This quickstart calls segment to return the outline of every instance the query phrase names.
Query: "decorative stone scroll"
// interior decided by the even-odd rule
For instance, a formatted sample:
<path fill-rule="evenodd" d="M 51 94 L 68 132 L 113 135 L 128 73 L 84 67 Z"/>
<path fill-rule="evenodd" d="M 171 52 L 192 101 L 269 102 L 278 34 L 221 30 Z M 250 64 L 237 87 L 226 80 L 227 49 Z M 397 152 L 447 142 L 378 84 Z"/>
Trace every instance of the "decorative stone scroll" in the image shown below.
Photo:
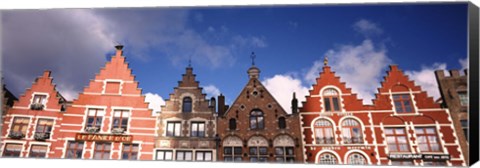
<path fill-rule="evenodd" d="M 264 138 L 260 136 L 255 136 L 251 137 L 248 141 L 248 146 L 268 146 L 268 141 Z"/>
<path fill-rule="evenodd" d="M 294 141 L 290 136 L 286 135 L 281 135 L 275 138 L 273 144 L 274 142 L 274 146 L 295 146 L 295 142 Z"/>
<path fill-rule="evenodd" d="M 225 138 L 223 142 L 223 146 L 242 146 L 242 140 L 238 137 L 234 136 L 230 136 L 226 138 Z"/>

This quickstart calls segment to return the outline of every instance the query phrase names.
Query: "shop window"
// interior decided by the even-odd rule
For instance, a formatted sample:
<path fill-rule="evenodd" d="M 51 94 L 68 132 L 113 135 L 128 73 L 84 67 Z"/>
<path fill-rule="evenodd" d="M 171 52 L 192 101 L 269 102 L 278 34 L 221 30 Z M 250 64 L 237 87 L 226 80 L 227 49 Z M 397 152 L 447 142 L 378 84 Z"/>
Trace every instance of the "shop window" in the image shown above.
<path fill-rule="evenodd" d="M 30 109 L 33 110 L 43 110 L 46 104 L 47 99 L 45 98 L 48 96 L 44 95 L 36 94 L 33 97 L 32 104 L 30 105 Z"/>
<path fill-rule="evenodd" d="M 51 133 L 53 126 L 53 120 L 51 119 L 38 119 L 37 124 L 35 131 L 34 138 L 36 140 L 45 140 L 50 138 Z"/>
<path fill-rule="evenodd" d="M 82 154 L 84 145 L 84 142 L 68 141 L 67 144 L 66 154 L 65 158 L 75 159 L 79 159 L 82 158 Z"/>
<path fill-rule="evenodd" d="M 176 151 L 176 160 L 181 161 L 192 161 L 192 151 Z"/>
<path fill-rule="evenodd" d="M 31 158 L 45 158 L 46 156 L 48 147 L 45 145 L 32 145 L 30 149 L 29 156 Z"/>
<path fill-rule="evenodd" d="M 263 129 L 264 127 L 264 116 L 263 112 L 258 110 L 255 110 L 250 113 L 250 128 L 253 129 Z"/>
<path fill-rule="evenodd" d="M 106 94 L 120 94 L 120 87 L 121 83 L 119 82 L 114 82 L 108 81 L 110 82 L 106 82 L 105 91 Z"/>
<path fill-rule="evenodd" d="M 332 123 L 327 120 L 323 119 L 318 119 L 320 120 L 315 121 L 314 125 L 314 129 L 315 139 L 316 144 L 334 144 L 335 142 Z"/>
<path fill-rule="evenodd" d="M 102 127 L 103 111 L 103 109 L 97 109 L 91 108 L 93 109 L 88 109 L 88 113 L 86 126 L 85 131 L 90 133 L 99 132 Z"/>
<path fill-rule="evenodd" d="M 15 139 L 20 139 L 25 137 L 27 133 L 28 126 L 29 124 L 30 118 L 26 117 L 15 117 L 14 116 L 13 121 L 9 135 L 10 138 Z"/>
<path fill-rule="evenodd" d="M 338 162 L 336 156 L 330 153 L 322 153 L 319 157 L 318 161 L 320 165 L 321 164 L 329 164 L 331 165 L 338 164 Z"/>
<path fill-rule="evenodd" d="M 394 97 L 393 98 L 396 112 L 399 113 L 409 113 L 413 112 L 412 104 L 411 102 L 411 98 L 409 94 L 396 94 L 392 96 Z"/>
<path fill-rule="evenodd" d="M 192 122 L 191 125 L 191 136 L 194 137 L 204 137 L 205 135 L 205 122 Z"/>
<path fill-rule="evenodd" d="M 156 159 L 159 160 L 173 160 L 172 155 L 173 157 L 173 151 L 171 150 L 157 150 L 156 155 Z"/>
<path fill-rule="evenodd" d="M 181 123 L 180 121 L 177 121 L 173 122 L 167 122 L 167 131 L 166 136 L 176 137 L 181 136 Z"/>
<path fill-rule="evenodd" d="M 385 128 L 385 135 L 389 151 L 392 152 L 406 152 L 410 151 L 409 148 L 409 146 L 407 140 L 407 136 L 404 128 Z"/>
<path fill-rule="evenodd" d="M 242 161 L 242 147 L 226 146 L 224 148 L 224 160 L 227 162 L 236 161 L 234 162 Z"/>
<path fill-rule="evenodd" d="M 192 98 L 188 97 L 184 97 L 186 98 L 183 98 L 182 107 L 182 112 L 187 113 L 192 112 Z"/>
<path fill-rule="evenodd" d="M 195 160 L 198 161 L 212 161 L 212 152 L 210 151 L 196 151 L 195 154 L 196 152 L 196 156 Z"/>
<path fill-rule="evenodd" d="M 125 160 L 136 160 L 138 159 L 138 155 L 139 145 L 137 144 L 123 144 L 122 155 L 122 159 Z"/>
<path fill-rule="evenodd" d="M 122 133 L 126 131 L 127 131 L 128 126 L 128 122 L 130 113 L 129 110 L 114 110 L 114 113 L 112 125 L 112 133 Z"/>
<path fill-rule="evenodd" d="M 11 143 L 7 143 L 5 146 L 3 153 L 3 157 L 20 157 L 23 146 L 23 144 L 17 144 Z"/>
<path fill-rule="evenodd" d="M 103 143 L 95 142 L 94 157 L 92 158 L 97 159 L 104 159 L 102 160 L 110 159 L 110 157 L 111 143 Z"/>
<path fill-rule="evenodd" d="M 425 127 L 423 128 L 415 128 L 415 130 L 417 138 L 417 143 L 421 152 L 441 152 L 440 144 L 437 136 L 436 129 L 433 127 Z"/>
<path fill-rule="evenodd" d="M 342 132 L 343 140 L 345 144 L 362 144 L 363 142 L 363 135 L 361 126 L 358 121 L 348 118 L 350 119 L 345 119 L 342 123 Z"/>
<path fill-rule="evenodd" d="M 349 155 L 347 159 L 348 163 L 348 164 L 353 165 L 363 165 L 367 164 L 366 158 L 361 154 L 359 153 L 353 153 Z"/>
<path fill-rule="evenodd" d="M 286 121 L 285 117 L 282 117 L 278 118 L 278 125 L 279 129 L 285 129 L 286 127 Z"/>
<path fill-rule="evenodd" d="M 336 111 L 340 111 L 339 95 L 337 91 L 334 89 L 325 89 L 327 90 L 323 91 L 323 96 L 325 108 L 325 111 L 329 112 Z"/>

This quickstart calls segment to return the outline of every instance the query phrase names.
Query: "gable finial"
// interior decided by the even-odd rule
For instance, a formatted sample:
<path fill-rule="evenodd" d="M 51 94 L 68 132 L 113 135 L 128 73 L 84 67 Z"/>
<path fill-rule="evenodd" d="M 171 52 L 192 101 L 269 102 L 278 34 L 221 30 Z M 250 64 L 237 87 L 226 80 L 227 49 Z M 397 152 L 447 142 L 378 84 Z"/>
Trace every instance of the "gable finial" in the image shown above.
<path fill-rule="evenodd" d="M 324 65 L 327 66 L 328 64 L 328 57 L 326 55 L 324 58 Z"/>
<path fill-rule="evenodd" d="M 255 61 L 256 56 L 254 52 L 252 52 L 250 57 L 252 60 L 252 66 L 256 65 L 255 64 L 254 59 Z"/>
<path fill-rule="evenodd" d="M 191 56 L 189 56 L 188 65 L 188 67 L 191 67 Z"/>

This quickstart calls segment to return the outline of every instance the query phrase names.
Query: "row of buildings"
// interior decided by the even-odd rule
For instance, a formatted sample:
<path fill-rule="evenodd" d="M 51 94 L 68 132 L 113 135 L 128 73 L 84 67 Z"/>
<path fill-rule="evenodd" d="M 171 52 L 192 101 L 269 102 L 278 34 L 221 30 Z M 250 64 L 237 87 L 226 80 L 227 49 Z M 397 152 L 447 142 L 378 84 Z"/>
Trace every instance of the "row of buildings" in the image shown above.
<path fill-rule="evenodd" d="M 192 67 L 188 67 L 158 115 L 153 115 L 122 53 L 123 46 L 116 46 L 116 53 L 75 100 L 68 101 L 55 89 L 50 72 L 46 71 L 17 99 L 6 90 L 2 117 L 3 123 L 1 133 L 0 156 L 6 157 L 64 158 L 75 159 L 102 159 L 208 161 L 243 162 L 283 162 L 333 164 L 410 165 L 432 165 L 465 166 L 468 158 L 468 149 L 463 130 L 463 120 L 468 119 L 461 109 L 468 105 L 468 98 L 460 95 L 466 91 L 466 80 L 454 79 L 464 87 L 454 88 L 458 85 L 447 79 L 460 77 L 455 70 L 449 77 L 438 71 L 437 76 L 441 88 L 453 88 L 442 92 L 443 101 L 436 102 L 404 75 L 397 66 L 392 65 L 384 79 L 372 105 L 365 105 L 330 68 L 327 62 L 300 108 L 293 92 L 291 109 L 283 109 L 280 105 L 259 80 L 260 69 L 254 65 L 247 71 L 249 79 L 240 94 L 231 105 L 226 105 L 224 96 L 207 98 L 195 77 Z M 453 102 L 460 110 L 450 111 L 446 104 Z"/>

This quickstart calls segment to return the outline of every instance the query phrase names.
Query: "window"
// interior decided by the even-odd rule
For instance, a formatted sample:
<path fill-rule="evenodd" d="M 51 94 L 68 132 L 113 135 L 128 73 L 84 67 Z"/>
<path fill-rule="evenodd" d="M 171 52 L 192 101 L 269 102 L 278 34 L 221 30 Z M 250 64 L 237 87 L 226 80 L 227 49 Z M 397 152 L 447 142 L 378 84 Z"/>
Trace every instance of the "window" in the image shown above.
<path fill-rule="evenodd" d="M 102 127 L 103 109 L 88 109 L 88 113 L 86 129 L 87 132 L 99 132 Z"/>
<path fill-rule="evenodd" d="M 43 110 L 44 107 L 46 103 L 46 95 L 41 95 L 35 94 L 33 98 L 32 103 L 30 108 L 33 110 Z"/>
<path fill-rule="evenodd" d="M 417 138 L 417 142 L 419 146 L 420 151 L 425 152 L 439 152 L 441 151 L 440 146 L 436 133 L 436 129 L 433 127 L 427 127 L 423 128 L 415 128 L 415 130 Z"/>
<path fill-rule="evenodd" d="M 268 157 L 267 147 L 260 147 L 256 146 L 258 147 L 249 147 L 249 151 L 250 159 L 251 162 L 266 162 Z"/>
<path fill-rule="evenodd" d="M 191 125 L 191 136 L 194 137 L 204 137 L 205 135 L 205 123 L 203 122 L 192 122 Z"/>
<path fill-rule="evenodd" d="M 335 142 L 333 132 L 333 128 L 332 124 L 328 121 L 324 119 L 320 119 L 314 122 L 314 128 L 315 140 L 316 144 L 334 144 Z"/>
<path fill-rule="evenodd" d="M 468 106 L 468 96 L 466 92 L 458 92 L 458 95 L 460 100 L 460 104 L 463 106 Z"/>
<path fill-rule="evenodd" d="M 137 160 L 138 155 L 139 145 L 137 144 L 123 144 L 122 157 L 123 160 Z"/>
<path fill-rule="evenodd" d="M 224 160 L 228 162 L 229 161 L 242 161 L 242 147 L 231 147 L 228 146 L 224 147 Z"/>
<path fill-rule="evenodd" d="M 424 159 L 423 164 L 425 166 L 447 166 L 447 165 L 445 161 L 425 161 Z"/>
<path fill-rule="evenodd" d="M 400 166 L 412 166 L 414 165 L 413 161 L 409 160 L 391 160 L 391 165 Z"/>
<path fill-rule="evenodd" d="M 345 144 L 359 144 L 363 143 L 363 135 L 361 126 L 358 121 L 350 118 L 349 119 L 345 119 L 342 123 L 342 131 L 343 139 Z"/>
<path fill-rule="evenodd" d="M 278 162 L 294 162 L 295 160 L 294 147 L 275 147 L 275 160 Z"/>
<path fill-rule="evenodd" d="M 159 150 L 155 153 L 157 153 L 157 160 L 172 160 L 172 158 L 173 152 L 170 150 Z"/>
<path fill-rule="evenodd" d="M 95 144 L 94 155 L 94 159 L 103 159 L 105 160 L 110 158 L 110 155 L 111 143 L 102 143 L 96 142 Z"/>
<path fill-rule="evenodd" d="M 52 130 L 53 124 L 53 120 L 51 119 L 39 119 L 37 122 L 37 126 L 36 126 L 34 138 L 37 140 L 42 140 L 49 139 Z"/>
<path fill-rule="evenodd" d="M 404 128 L 385 128 L 385 134 L 389 151 L 394 152 L 403 152 L 410 151 L 409 148 L 409 146 L 407 142 L 407 138 L 406 133 Z"/>
<path fill-rule="evenodd" d="M 250 128 L 253 129 L 263 129 L 264 127 L 264 119 L 263 112 L 258 110 L 255 110 L 250 113 Z"/>
<path fill-rule="evenodd" d="M 286 127 L 286 122 L 285 117 L 280 117 L 278 120 L 278 125 L 279 129 L 285 129 Z"/>
<path fill-rule="evenodd" d="M 232 118 L 229 120 L 229 130 L 236 130 L 236 119 Z"/>
<path fill-rule="evenodd" d="M 29 157 L 32 158 L 44 158 L 46 157 L 47 149 L 48 147 L 45 145 L 32 145 L 30 150 Z"/>
<path fill-rule="evenodd" d="M 196 151 L 196 159 L 194 160 L 199 161 L 212 161 L 212 152 L 210 151 Z"/>
<path fill-rule="evenodd" d="M 192 159 L 192 151 L 176 151 L 176 160 L 183 161 L 191 161 Z"/>
<path fill-rule="evenodd" d="M 122 133 L 127 130 L 128 126 L 129 114 L 130 114 L 129 110 L 114 110 L 114 113 L 112 125 L 112 132 L 117 133 Z"/>
<path fill-rule="evenodd" d="M 84 145 L 84 142 L 68 141 L 67 145 L 66 154 L 66 158 L 69 158 L 78 159 L 82 158 L 82 154 Z"/>
<path fill-rule="evenodd" d="M 323 92 L 323 96 L 325 107 L 325 111 L 340 111 L 339 102 L 339 96 L 338 92 L 334 89 L 327 89 Z"/>
<path fill-rule="evenodd" d="M 348 164 L 353 165 L 362 165 L 367 164 L 366 159 L 364 156 L 358 153 L 353 153 L 349 155 L 347 161 L 348 159 Z"/>
<path fill-rule="evenodd" d="M 408 94 L 396 94 L 398 95 L 393 95 L 394 102 L 395 108 L 397 113 L 409 113 L 414 111 L 412 109 L 410 95 Z"/>
<path fill-rule="evenodd" d="M 9 138 L 19 139 L 25 137 L 26 133 L 27 133 L 27 129 L 29 124 L 30 118 L 26 117 L 15 117 L 14 116 L 13 121 L 9 136 L 11 137 Z"/>
<path fill-rule="evenodd" d="M 167 122 L 167 131 L 166 136 L 181 136 L 181 122 L 179 121 L 177 122 Z"/>
<path fill-rule="evenodd" d="M 192 98 L 188 97 L 184 97 L 186 98 L 183 98 L 182 107 L 182 112 L 192 112 Z"/>
<path fill-rule="evenodd" d="M 319 164 L 338 164 L 336 156 L 332 155 L 334 154 L 328 153 L 322 153 L 319 157 Z"/>
<path fill-rule="evenodd" d="M 469 135 L 468 131 L 469 125 L 468 120 L 460 120 L 463 132 L 466 139 L 468 142 L 469 136 L 467 135 Z"/>
<path fill-rule="evenodd" d="M 119 94 L 120 92 L 120 82 L 106 82 L 105 93 L 108 94 Z"/>
<path fill-rule="evenodd" d="M 5 148 L 3 152 L 3 157 L 20 157 L 23 146 L 23 144 L 19 144 L 7 143 L 5 146 Z"/>

